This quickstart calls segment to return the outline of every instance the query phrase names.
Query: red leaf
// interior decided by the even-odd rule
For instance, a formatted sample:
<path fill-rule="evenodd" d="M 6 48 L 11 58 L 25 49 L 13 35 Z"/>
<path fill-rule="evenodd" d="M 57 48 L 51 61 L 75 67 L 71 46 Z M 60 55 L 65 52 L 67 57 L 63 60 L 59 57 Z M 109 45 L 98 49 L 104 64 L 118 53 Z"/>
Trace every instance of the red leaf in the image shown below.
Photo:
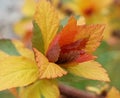
<path fill-rule="evenodd" d="M 83 55 L 85 53 L 82 49 L 84 48 L 87 41 L 86 39 L 82 39 L 84 40 L 79 40 L 75 42 L 68 45 L 63 45 L 65 46 L 61 47 L 60 55 L 58 59 L 57 63 L 65 63 L 74 61 L 78 56 L 79 58 L 79 55 Z"/>
<path fill-rule="evenodd" d="M 46 54 L 47 59 L 48 57 L 49 62 L 56 62 L 57 61 L 60 54 L 60 50 L 61 50 L 58 42 L 59 38 L 59 36 L 56 36 L 55 38 L 50 45 Z"/>

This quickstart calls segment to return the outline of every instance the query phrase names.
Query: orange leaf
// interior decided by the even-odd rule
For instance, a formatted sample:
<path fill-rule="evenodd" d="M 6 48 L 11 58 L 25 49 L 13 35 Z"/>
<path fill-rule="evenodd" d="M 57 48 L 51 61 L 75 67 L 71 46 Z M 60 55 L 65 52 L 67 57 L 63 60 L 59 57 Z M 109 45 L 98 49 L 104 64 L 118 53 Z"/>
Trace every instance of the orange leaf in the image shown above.
<path fill-rule="evenodd" d="M 98 25 L 90 25 L 86 26 L 88 25 L 83 25 L 79 26 L 78 33 L 78 35 L 77 33 L 74 40 L 76 41 L 80 39 L 84 39 L 85 38 L 89 40 L 87 42 L 84 50 L 89 53 L 90 53 L 94 52 L 99 45 L 100 45 L 100 41 L 101 41 L 103 36 L 102 35 L 103 32 L 105 27 L 104 25 L 100 25 L 96 24 Z"/>
<path fill-rule="evenodd" d="M 60 34 L 60 39 L 59 40 L 60 46 L 62 46 L 72 43 L 77 32 L 77 22 L 75 18 L 73 17 L 71 17 L 68 22 L 68 23 L 62 30 L 59 34 Z"/>

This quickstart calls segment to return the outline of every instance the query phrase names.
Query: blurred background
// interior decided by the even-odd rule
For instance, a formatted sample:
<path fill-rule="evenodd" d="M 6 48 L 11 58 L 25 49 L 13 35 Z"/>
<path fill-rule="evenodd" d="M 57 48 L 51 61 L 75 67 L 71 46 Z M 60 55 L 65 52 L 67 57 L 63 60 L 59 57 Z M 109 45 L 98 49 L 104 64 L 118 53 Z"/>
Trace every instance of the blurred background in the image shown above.
<path fill-rule="evenodd" d="M 76 88 L 80 89 L 87 90 L 97 93 L 101 93 L 105 91 L 107 91 L 108 88 L 113 86 L 119 89 L 120 90 L 120 39 L 120 0 L 49 0 L 54 7 L 55 7 L 59 14 L 59 18 L 61 19 L 61 24 L 65 26 L 67 19 L 68 21 L 69 16 L 73 15 L 77 17 L 78 17 L 79 24 L 105 24 L 106 26 L 104 33 L 103 41 L 102 41 L 101 45 L 97 50 L 95 53 L 96 56 L 98 56 L 97 61 L 101 63 L 106 70 L 108 71 L 111 81 L 110 83 L 106 83 L 97 81 L 89 80 L 83 78 L 79 78 L 70 74 L 62 78 L 61 81 L 68 85 L 70 85 Z M 0 0 L 0 38 L 4 38 L 17 39 L 21 40 L 26 46 L 27 47 L 31 47 L 32 27 L 32 19 L 35 9 L 35 5 L 38 0 Z M 0 93 L 0 98 L 14 98 L 9 91 L 3 91 L 1 92 Z"/>

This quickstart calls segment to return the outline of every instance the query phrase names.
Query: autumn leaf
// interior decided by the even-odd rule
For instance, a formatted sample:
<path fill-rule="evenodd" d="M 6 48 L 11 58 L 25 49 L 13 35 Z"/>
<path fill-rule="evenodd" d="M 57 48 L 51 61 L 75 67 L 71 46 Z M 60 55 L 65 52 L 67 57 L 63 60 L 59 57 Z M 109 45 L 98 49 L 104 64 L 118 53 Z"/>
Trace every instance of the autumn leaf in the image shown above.
<path fill-rule="evenodd" d="M 55 10 L 50 3 L 50 2 L 45 1 L 47 0 L 41 0 L 37 5 L 37 7 L 34 17 L 35 22 L 38 24 L 42 34 L 44 43 L 45 52 L 46 52 L 51 41 L 52 41 L 56 34 L 58 30 L 59 26 L 59 20 L 58 15 Z"/>
<path fill-rule="evenodd" d="M 100 26 L 99 24 L 93 25 L 77 25 L 77 20 L 73 17 L 72 16 L 69 20 L 67 25 L 63 28 L 59 34 L 60 38 L 59 39 L 59 43 L 61 47 L 65 45 L 67 45 L 75 42 L 79 40 L 86 40 L 82 42 L 84 43 L 82 45 L 82 43 L 79 45 L 83 46 L 84 44 L 83 50 L 84 50 L 88 53 L 93 53 L 100 44 L 101 39 L 102 41 L 103 33 L 105 26 L 101 24 Z"/>
<path fill-rule="evenodd" d="M 47 79 L 45 78 L 49 79 L 63 76 L 64 75 L 68 73 L 65 71 L 60 67 L 56 64 L 54 63 L 49 62 L 48 60 L 44 55 L 34 48 L 33 47 L 34 54 L 35 52 L 35 57 L 37 64 L 39 68 L 39 78 L 41 79 L 45 79 L 43 78 Z"/>
<path fill-rule="evenodd" d="M 101 67 L 102 66 L 94 61 L 90 61 L 93 60 L 96 58 L 96 57 L 92 55 L 92 52 L 94 52 L 96 48 L 100 45 L 100 42 L 102 38 L 102 34 L 104 29 L 104 25 L 77 25 L 77 22 L 75 18 L 73 17 L 71 17 L 68 22 L 66 26 L 57 34 L 50 44 L 48 49 L 46 55 L 44 55 L 40 52 L 34 48 L 35 56 L 36 61 L 39 68 L 40 73 L 39 77 L 42 79 L 43 78 L 49 78 L 47 79 L 53 78 L 60 77 L 67 73 L 60 68 L 61 67 L 62 67 L 66 69 L 70 72 L 86 78 L 97 80 L 105 81 L 109 81 L 109 79 L 105 70 Z M 67 68 L 69 64 L 74 64 L 75 62 L 75 65 L 70 67 L 71 68 Z M 95 74 L 98 73 L 99 77 L 96 77 Z M 97 68 L 97 71 L 95 71 L 95 68 Z M 84 72 L 88 72 L 87 74 Z M 83 66 L 78 66 L 81 65 Z M 87 66 L 90 65 L 92 66 Z M 92 70 L 87 70 L 90 69 Z M 78 71 L 81 70 L 83 71 Z M 56 73 L 55 71 L 56 69 Z M 45 66 L 42 66 L 43 65 Z"/>
<path fill-rule="evenodd" d="M 3 90 L 15 87 L 18 87 L 25 86 L 35 81 L 38 77 L 38 70 L 36 65 L 35 62 L 32 61 L 24 57 L 16 56 L 18 57 L 14 56 L 11 56 L 7 57 L 3 60 L 1 60 L 0 65 L 0 84 L 3 84 L 1 85 L 0 86 L 0 91 Z"/>
<path fill-rule="evenodd" d="M 70 72 L 76 75 L 86 78 L 96 80 L 106 81 L 110 81 L 107 74 L 105 69 L 103 69 L 99 63 L 94 61 L 90 61 L 86 62 L 77 64 L 75 63 L 68 64 L 67 68 L 69 72 Z"/>
<path fill-rule="evenodd" d="M 68 22 L 66 26 L 61 30 L 59 34 L 60 38 L 59 39 L 59 43 L 60 47 L 61 47 L 68 44 L 72 43 L 77 32 L 78 27 L 77 26 L 77 22 L 75 18 L 73 17 L 71 17 Z"/>
<path fill-rule="evenodd" d="M 96 25 L 90 25 L 86 26 L 88 25 L 83 25 L 79 26 L 78 33 L 79 34 L 76 34 L 75 40 L 81 39 L 82 37 L 82 39 L 87 38 L 88 40 L 84 49 L 87 53 L 91 53 L 95 51 L 98 46 L 100 45 L 100 41 L 102 40 L 103 34 L 102 36 L 105 26 L 103 25 L 98 25 L 100 24 Z"/>

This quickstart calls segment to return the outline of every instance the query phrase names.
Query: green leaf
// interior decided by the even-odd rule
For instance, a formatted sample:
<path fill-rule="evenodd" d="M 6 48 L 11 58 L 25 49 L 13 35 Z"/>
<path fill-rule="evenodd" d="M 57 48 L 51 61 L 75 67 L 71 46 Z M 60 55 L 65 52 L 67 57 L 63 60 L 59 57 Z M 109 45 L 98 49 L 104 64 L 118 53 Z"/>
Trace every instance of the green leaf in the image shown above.
<path fill-rule="evenodd" d="M 44 54 L 44 44 L 41 31 L 38 25 L 37 26 L 37 22 L 36 24 L 34 20 L 33 25 L 34 26 L 33 31 L 34 33 L 33 34 L 32 43 L 33 47 L 40 51 L 40 52 Z"/>
<path fill-rule="evenodd" d="M 1 39 L 0 42 L 0 50 L 5 52 L 6 53 L 10 55 L 14 55 L 19 56 L 20 55 L 16 48 L 12 42 L 11 40 L 5 39 Z"/>
<path fill-rule="evenodd" d="M 0 87 L 0 91 L 3 90 L 15 87 L 18 87 L 25 86 L 34 82 L 38 77 L 38 69 L 35 62 L 31 60 L 24 57 L 14 56 L 9 56 L 5 58 L 5 61 L 4 59 L 0 61 L 0 85 L 1 83 Z"/>

